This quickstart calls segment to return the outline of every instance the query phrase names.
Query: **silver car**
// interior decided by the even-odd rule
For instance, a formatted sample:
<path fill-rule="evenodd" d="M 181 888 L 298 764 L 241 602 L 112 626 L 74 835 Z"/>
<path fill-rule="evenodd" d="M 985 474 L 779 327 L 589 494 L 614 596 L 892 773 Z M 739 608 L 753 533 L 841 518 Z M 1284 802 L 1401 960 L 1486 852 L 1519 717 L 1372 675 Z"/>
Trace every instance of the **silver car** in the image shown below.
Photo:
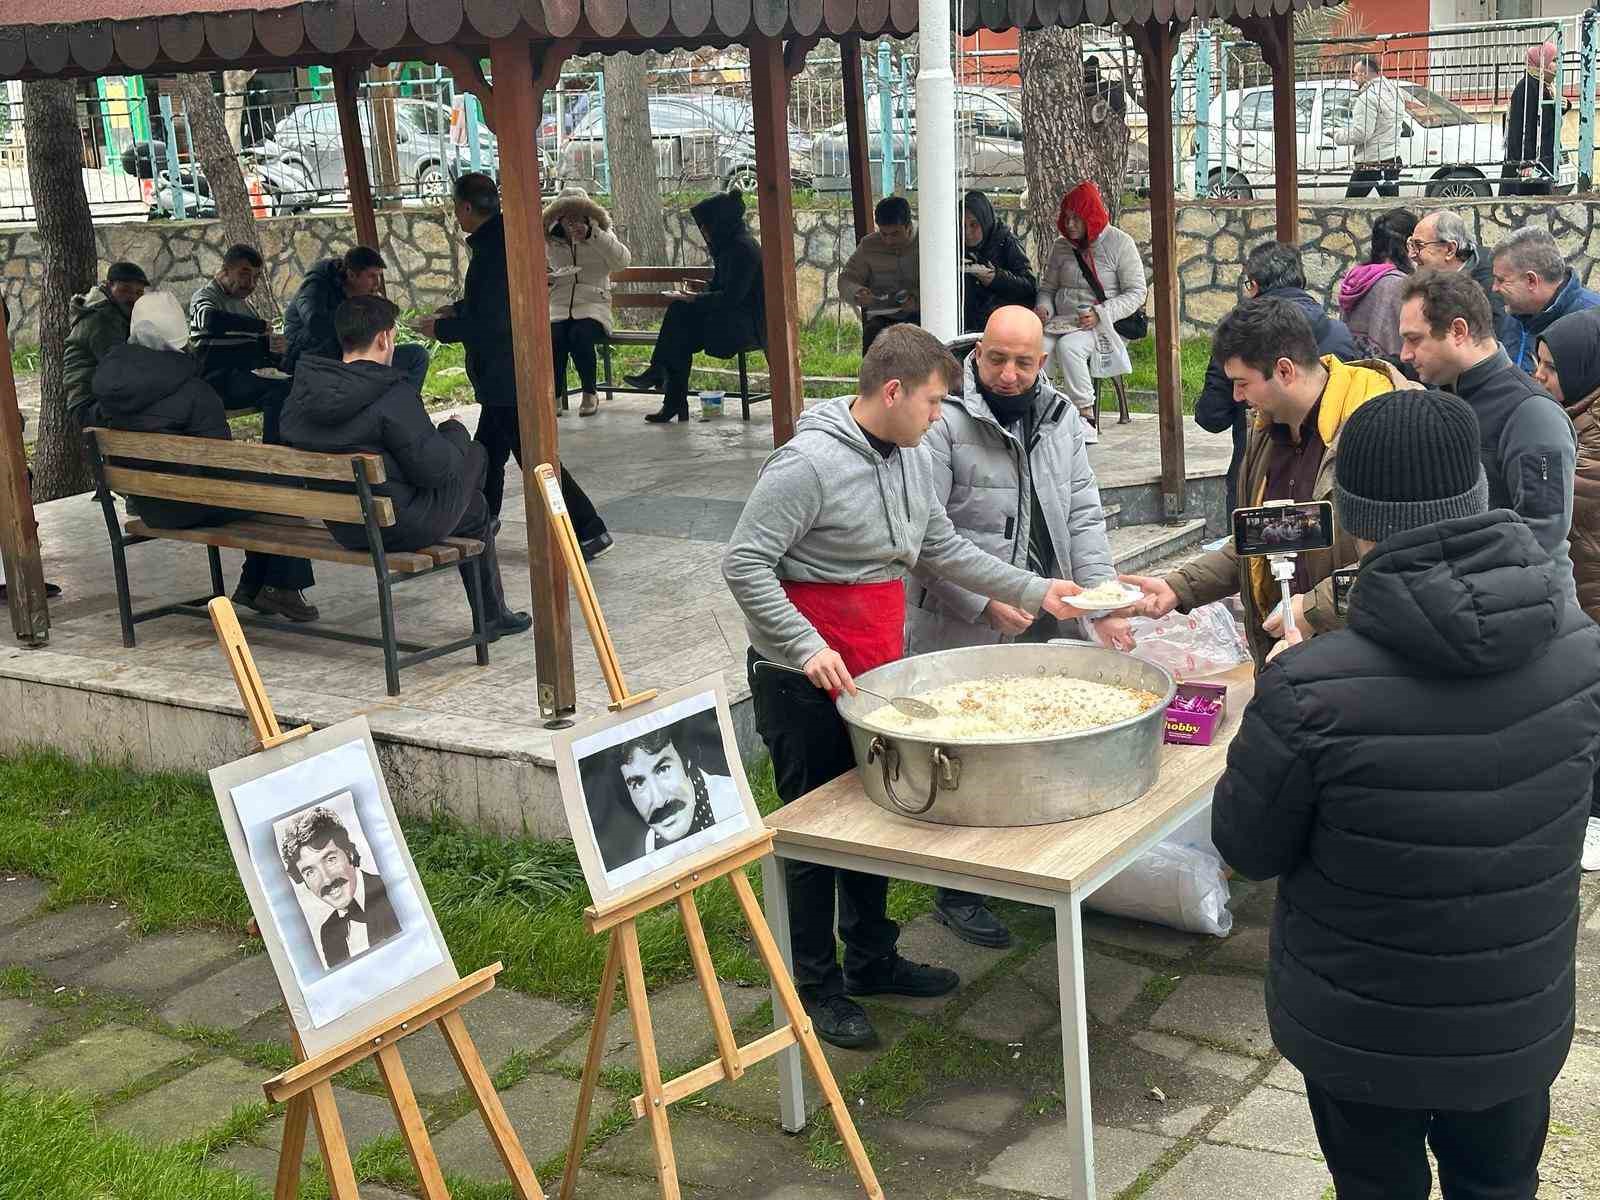
<path fill-rule="evenodd" d="M 1020 192 L 1026 184 L 1020 94 L 1017 88 L 975 86 L 956 89 L 957 143 L 961 188 L 1005 192 Z M 845 124 L 841 121 L 818 136 L 812 148 L 816 190 L 823 192 L 847 191 L 850 186 L 848 143 Z M 916 179 L 916 98 L 914 89 L 892 97 L 891 142 L 900 187 L 913 186 Z M 872 176 L 876 180 L 883 158 L 882 108 L 877 95 L 869 95 L 865 106 Z"/>

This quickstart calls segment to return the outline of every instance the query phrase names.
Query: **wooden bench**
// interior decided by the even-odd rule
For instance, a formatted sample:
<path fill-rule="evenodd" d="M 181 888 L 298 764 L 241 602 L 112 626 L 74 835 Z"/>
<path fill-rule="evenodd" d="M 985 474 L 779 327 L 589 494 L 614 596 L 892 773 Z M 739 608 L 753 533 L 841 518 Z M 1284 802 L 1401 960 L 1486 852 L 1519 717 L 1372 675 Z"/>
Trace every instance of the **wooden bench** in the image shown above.
<path fill-rule="evenodd" d="M 688 282 L 709 284 L 714 270 L 709 266 L 683 267 L 641 266 L 614 272 L 610 277 L 613 284 L 653 284 L 652 288 L 612 292 L 612 308 L 655 308 L 664 310 L 675 298 L 668 294 Z M 617 392 L 662 395 L 661 389 L 635 389 L 615 381 L 611 346 L 654 346 L 658 331 L 616 329 L 598 343 L 604 372 L 598 389 L 609 398 Z M 747 355 L 749 350 L 741 350 L 735 355 L 739 376 L 739 393 L 743 419 L 748 422 L 752 405 L 770 400 L 770 393 L 752 394 L 750 390 Z M 564 380 L 560 380 L 560 405 L 564 411 L 568 403 Z M 690 389 L 690 396 L 699 396 L 699 389 Z"/>
<path fill-rule="evenodd" d="M 241 615 L 241 621 L 285 632 L 383 648 L 388 696 L 400 695 L 399 670 L 473 647 L 478 665 L 489 664 L 479 576 L 468 573 L 473 593 L 471 636 L 433 647 L 396 638 L 392 585 L 429 576 L 481 555 L 483 542 L 455 537 L 414 552 L 385 551 L 381 531 L 395 523 L 393 501 L 372 491 L 386 481 L 383 458 L 375 454 L 319 454 L 260 444 L 90 428 L 84 435 L 111 544 L 124 646 L 135 646 L 135 624 L 173 613 L 208 619 L 207 600 L 226 594 L 219 551 L 224 548 L 368 567 L 377 577 L 380 638 L 265 617 Z M 132 611 L 125 548 L 158 540 L 189 542 L 207 547 L 211 580 L 210 596 Z M 226 523 L 179 529 L 159 529 L 136 517 L 121 522 L 113 494 L 154 498 L 249 511 L 252 516 Z M 322 522 L 329 520 L 366 527 L 367 549 L 351 550 L 335 541 Z"/>

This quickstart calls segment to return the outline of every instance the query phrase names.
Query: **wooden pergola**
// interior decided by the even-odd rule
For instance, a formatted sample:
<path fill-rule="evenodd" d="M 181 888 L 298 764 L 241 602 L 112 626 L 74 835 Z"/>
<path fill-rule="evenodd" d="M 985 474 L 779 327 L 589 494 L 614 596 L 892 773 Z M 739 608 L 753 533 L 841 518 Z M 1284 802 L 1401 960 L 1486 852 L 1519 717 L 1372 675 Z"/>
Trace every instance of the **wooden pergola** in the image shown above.
<path fill-rule="evenodd" d="M 540 705 L 552 717 L 576 707 L 567 581 L 531 472 L 538 463 L 559 461 L 537 140 L 544 94 L 569 56 L 740 44 L 748 47 L 753 95 L 774 441 L 787 441 L 802 408 L 787 114 L 789 82 L 820 39 L 838 41 L 845 92 L 854 224 L 858 238 L 871 229 L 872 191 L 859 40 L 916 32 L 918 0 L 242 0 L 66 0 L 41 8 L 21 0 L 0 0 L 0 80 L 323 65 L 333 67 L 357 241 L 378 246 L 377 221 L 356 110 L 358 76 L 371 65 L 411 59 L 441 63 L 480 98 L 498 139 L 510 276 Z M 1171 70 L 1178 38 L 1191 20 L 1226 19 L 1261 46 L 1273 77 L 1278 180 L 1295 179 L 1293 14 L 1328 0 L 978 0 L 959 9 L 968 19 L 963 30 L 1121 24 L 1142 56 L 1150 148 L 1154 325 L 1157 349 L 1163 497 L 1169 518 L 1186 508 L 1178 322 Z M 0 331 L 0 531 L 14 632 L 24 644 L 44 644 L 49 629 L 37 529 L 26 485 L 23 447 L 7 340 Z M 1296 190 L 1278 187 L 1277 236 L 1297 241 Z"/>

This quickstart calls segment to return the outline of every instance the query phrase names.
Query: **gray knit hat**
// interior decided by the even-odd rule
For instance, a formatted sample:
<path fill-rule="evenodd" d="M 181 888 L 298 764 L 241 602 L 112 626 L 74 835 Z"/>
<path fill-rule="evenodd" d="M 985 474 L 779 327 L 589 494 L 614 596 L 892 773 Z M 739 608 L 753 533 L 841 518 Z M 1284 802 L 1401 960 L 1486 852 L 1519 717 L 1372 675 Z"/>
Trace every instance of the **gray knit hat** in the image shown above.
<path fill-rule="evenodd" d="M 1478 420 L 1468 404 L 1456 396 L 1436 391 L 1402 390 L 1381 395 L 1366 402 L 1347 421 L 1338 439 L 1334 496 L 1340 528 L 1348 535 L 1377 543 L 1399 532 L 1488 511 L 1488 490 L 1480 453 Z"/>

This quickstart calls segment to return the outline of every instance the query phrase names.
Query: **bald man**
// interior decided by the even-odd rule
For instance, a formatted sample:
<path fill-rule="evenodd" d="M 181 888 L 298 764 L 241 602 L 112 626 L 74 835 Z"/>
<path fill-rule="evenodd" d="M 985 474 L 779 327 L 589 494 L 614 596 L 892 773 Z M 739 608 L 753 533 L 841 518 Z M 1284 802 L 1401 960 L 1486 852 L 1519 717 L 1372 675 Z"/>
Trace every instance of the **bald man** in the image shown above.
<path fill-rule="evenodd" d="M 923 442 L 932 451 L 934 493 L 961 534 L 995 557 L 1053 578 L 1070 579 L 1086 588 L 1116 576 L 1095 476 L 1086 451 L 1084 423 L 1073 403 L 1053 387 L 1045 373 L 1044 330 L 1038 315 L 1026 308 L 1008 305 L 993 312 L 974 351 L 963 364 L 962 393 L 948 397 Z M 1089 637 L 1091 625 L 1101 642 L 1125 650 L 1133 645 L 1127 621 L 1118 617 L 1089 622 L 1038 617 L 964 589 L 919 568 L 907 588 L 906 651 L 908 655 L 969 646 Z M 934 916 L 960 936 L 980 946 L 1005 947 L 1011 936 L 978 895 L 939 891 Z"/>

